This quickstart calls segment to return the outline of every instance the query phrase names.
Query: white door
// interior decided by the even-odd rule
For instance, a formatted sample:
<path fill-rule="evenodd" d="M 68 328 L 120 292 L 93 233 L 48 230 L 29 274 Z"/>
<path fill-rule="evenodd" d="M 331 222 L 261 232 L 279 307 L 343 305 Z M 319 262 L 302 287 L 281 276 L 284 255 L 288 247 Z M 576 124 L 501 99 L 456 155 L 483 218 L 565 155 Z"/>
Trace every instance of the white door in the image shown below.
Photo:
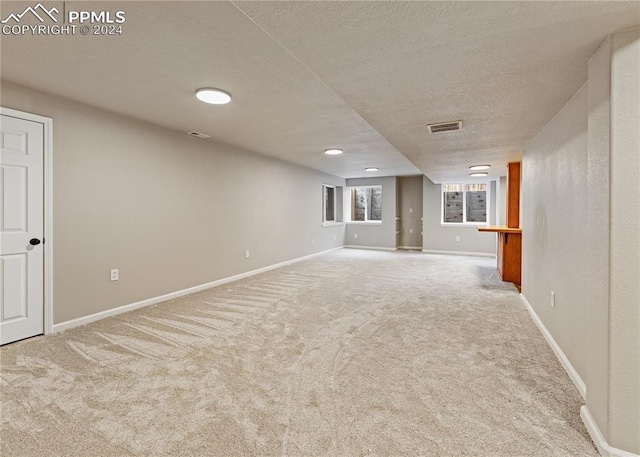
<path fill-rule="evenodd" d="M 0 323 L 0 345 L 44 333 L 44 295 L 43 291 L 44 263 L 43 235 L 44 231 L 43 202 L 44 125 L 40 123 L 2 115 L 0 123 Z"/>

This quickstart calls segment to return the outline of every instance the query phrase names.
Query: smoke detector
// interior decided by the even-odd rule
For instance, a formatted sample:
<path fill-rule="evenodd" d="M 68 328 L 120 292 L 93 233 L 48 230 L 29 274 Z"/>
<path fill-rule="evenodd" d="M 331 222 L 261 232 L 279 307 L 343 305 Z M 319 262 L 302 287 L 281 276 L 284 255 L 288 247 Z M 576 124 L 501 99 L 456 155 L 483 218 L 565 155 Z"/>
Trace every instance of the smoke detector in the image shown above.
<path fill-rule="evenodd" d="M 194 131 L 189 131 L 191 132 L 187 132 L 187 134 L 198 138 L 205 139 L 210 137 L 210 136 L 200 132 Z"/>
<path fill-rule="evenodd" d="M 462 127 L 462 119 L 457 121 L 452 121 L 432 124 L 428 124 L 427 127 L 430 133 L 434 134 L 437 133 L 460 130 Z"/>

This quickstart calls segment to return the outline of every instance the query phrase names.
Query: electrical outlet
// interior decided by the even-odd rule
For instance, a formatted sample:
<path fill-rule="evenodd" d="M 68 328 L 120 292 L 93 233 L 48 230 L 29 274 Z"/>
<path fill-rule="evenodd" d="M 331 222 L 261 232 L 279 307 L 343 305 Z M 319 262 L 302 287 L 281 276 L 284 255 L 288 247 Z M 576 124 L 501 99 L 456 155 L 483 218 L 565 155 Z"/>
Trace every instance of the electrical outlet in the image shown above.
<path fill-rule="evenodd" d="M 334 234 L 333 236 L 333 240 L 336 241 L 337 239 L 337 235 Z"/>
<path fill-rule="evenodd" d="M 409 208 L 409 212 L 410 214 L 413 213 L 413 208 Z"/>
<path fill-rule="evenodd" d="M 553 291 L 551 291 L 550 296 L 550 303 L 551 307 L 555 307 L 555 292 Z"/>
<path fill-rule="evenodd" d="M 245 252 L 245 259 L 249 259 L 250 257 L 250 252 L 251 251 L 247 250 Z"/>
<path fill-rule="evenodd" d="M 413 230 L 411 227 L 409 230 L 410 235 L 411 234 L 413 234 Z"/>
<path fill-rule="evenodd" d="M 313 238 L 311 241 L 312 246 L 313 245 L 315 245 L 315 241 Z"/>
<path fill-rule="evenodd" d="M 119 279 L 119 269 L 114 269 L 110 270 L 110 280 L 111 282 L 120 280 Z"/>
<path fill-rule="evenodd" d="M 459 242 L 460 240 L 460 236 L 456 236 L 456 242 Z"/>
<path fill-rule="evenodd" d="M 358 238 L 358 234 L 356 233 L 354 233 L 354 238 L 358 239 L 356 238 Z"/>

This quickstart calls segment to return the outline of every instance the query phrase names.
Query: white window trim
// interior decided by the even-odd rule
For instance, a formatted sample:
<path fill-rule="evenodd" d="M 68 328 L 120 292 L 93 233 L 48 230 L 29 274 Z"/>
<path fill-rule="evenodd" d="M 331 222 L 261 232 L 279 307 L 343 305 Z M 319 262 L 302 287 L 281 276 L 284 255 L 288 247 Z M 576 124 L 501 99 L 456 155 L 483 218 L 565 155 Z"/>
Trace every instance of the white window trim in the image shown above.
<path fill-rule="evenodd" d="M 371 225 L 381 225 L 383 221 L 382 220 L 378 221 L 364 220 L 366 221 L 352 221 L 350 207 L 351 209 L 351 189 L 359 187 L 379 187 L 382 193 L 381 205 L 384 198 L 384 192 L 382 184 L 374 184 L 372 185 L 349 186 L 345 187 L 348 191 L 345 196 L 344 200 L 345 204 L 345 208 L 344 212 L 347 217 L 345 217 L 345 222 L 348 224 Z M 365 218 L 368 216 L 365 210 Z"/>
<path fill-rule="evenodd" d="M 326 184 L 322 183 L 322 223 L 323 227 L 335 225 L 340 225 L 341 223 L 337 221 L 337 208 L 336 204 L 337 202 L 336 198 L 337 190 L 335 185 Z M 325 188 L 333 188 L 333 207 L 334 209 L 333 220 L 326 220 L 325 195 Z"/>
<path fill-rule="evenodd" d="M 456 181 L 458 182 L 442 183 L 440 186 L 440 201 L 441 207 L 440 212 L 441 226 L 448 227 L 465 227 L 474 228 L 480 226 L 486 226 L 490 225 L 491 217 L 491 181 Z M 467 192 L 463 190 L 463 209 L 464 207 L 463 216 L 465 221 L 460 223 L 452 222 L 444 222 L 444 197 L 443 184 L 462 184 L 464 190 L 464 186 L 468 184 L 486 184 L 487 206 L 487 215 L 486 222 L 466 222 L 466 196 Z"/>
<path fill-rule="evenodd" d="M 344 225 L 344 222 L 326 221 L 322 223 L 323 228 L 324 227 L 329 227 L 340 226 Z"/>

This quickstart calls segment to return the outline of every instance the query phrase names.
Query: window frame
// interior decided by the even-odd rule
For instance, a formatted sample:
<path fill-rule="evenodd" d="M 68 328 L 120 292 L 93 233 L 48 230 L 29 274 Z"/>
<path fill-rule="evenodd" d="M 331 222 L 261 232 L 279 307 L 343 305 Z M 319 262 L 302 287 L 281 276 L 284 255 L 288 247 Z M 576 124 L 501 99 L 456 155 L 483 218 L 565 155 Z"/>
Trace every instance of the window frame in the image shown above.
<path fill-rule="evenodd" d="M 440 220 L 441 226 L 454 227 L 469 227 L 486 226 L 490 225 L 491 215 L 491 181 L 459 181 L 457 182 L 448 182 L 440 184 Z M 468 185 L 475 185 L 479 184 L 486 184 L 486 222 L 467 222 L 467 190 L 464 189 Z M 444 222 L 444 193 L 445 195 L 444 186 L 445 184 L 461 184 L 463 189 L 462 191 L 463 195 L 462 208 L 463 206 L 463 222 Z"/>
<path fill-rule="evenodd" d="M 382 184 L 374 184 L 370 185 L 360 185 L 348 186 L 345 188 L 349 191 L 344 193 L 346 194 L 345 198 L 345 214 L 347 215 L 346 220 L 346 224 L 373 225 L 381 225 L 383 221 L 382 210 L 382 202 L 384 198 L 384 193 Z M 356 221 L 352 220 L 351 203 L 351 190 L 355 188 L 379 188 L 381 193 L 381 220 L 369 220 L 368 215 L 366 209 L 368 206 L 365 200 L 365 221 Z"/>
<path fill-rule="evenodd" d="M 322 184 L 322 222 L 323 226 L 340 225 L 338 221 L 337 208 L 337 199 L 336 201 L 337 194 L 337 190 L 335 185 L 326 184 Z M 326 220 L 326 193 L 328 188 L 333 189 L 333 220 Z"/>

